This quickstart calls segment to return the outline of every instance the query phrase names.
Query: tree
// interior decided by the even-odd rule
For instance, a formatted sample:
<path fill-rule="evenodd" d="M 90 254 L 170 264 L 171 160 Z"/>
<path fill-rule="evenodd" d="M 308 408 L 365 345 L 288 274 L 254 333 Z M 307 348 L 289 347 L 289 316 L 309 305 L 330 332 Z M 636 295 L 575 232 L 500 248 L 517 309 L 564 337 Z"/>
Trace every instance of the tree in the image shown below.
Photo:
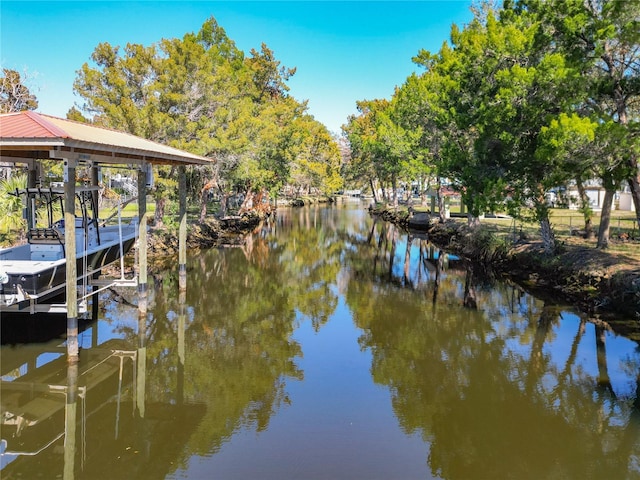
<path fill-rule="evenodd" d="M 582 117 L 575 113 L 568 115 L 563 113 L 558 118 L 551 121 L 549 126 L 541 128 L 541 138 L 542 144 L 538 152 L 545 158 L 559 158 L 567 167 L 574 177 L 579 194 L 579 209 L 585 219 L 585 235 L 588 239 L 593 237 L 593 211 L 583 183 L 590 179 L 594 173 L 594 157 L 602 158 L 597 152 L 595 139 L 598 123 L 588 118 Z"/>
<path fill-rule="evenodd" d="M 319 123 L 311 115 L 304 115 L 299 120 L 299 143 L 298 154 L 292 164 L 290 182 L 300 190 L 307 191 L 310 195 L 314 191 L 319 191 L 326 195 L 331 195 L 342 187 L 342 179 L 340 175 L 340 165 L 341 159 L 337 144 L 325 126 Z"/>
<path fill-rule="evenodd" d="M 563 56 L 550 50 L 549 45 L 537 41 L 539 25 L 534 16 L 526 12 L 501 11 L 498 17 L 492 12 L 486 13 L 486 23 L 475 20 L 461 32 L 452 29 L 453 52 L 451 65 L 462 94 L 458 95 L 455 110 L 457 128 L 474 131 L 473 156 L 469 159 L 460 158 L 450 166 L 451 171 L 465 180 L 464 188 L 471 190 L 472 195 L 493 199 L 502 191 L 502 195 L 510 197 L 509 207 L 512 214 L 539 222 L 545 251 L 552 252 L 555 247 L 554 235 L 549 222 L 549 206 L 545 196 L 552 187 L 565 183 L 568 173 L 565 166 L 558 158 L 545 156 L 539 132 L 556 116 L 571 109 L 577 100 L 574 85 L 575 72 L 567 65 Z"/>
<path fill-rule="evenodd" d="M 30 110 L 35 110 L 38 106 L 38 102 L 35 95 L 30 92 L 28 88 L 24 84 L 22 79 L 20 73 L 14 70 L 3 68 L 3 75 L 0 79 L 0 114 Z"/>
<path fill-rule="evenodd" d="M 351 154 L 349 163 L 346 165 L 343 173 L 347 180 L 353 182 L 362 179 L 369 184 L 376 203 L 379 201 L 375 184 L 376 176 L 373 159 L 373 153 L 369 147 L 369 143 L 368 139 L 374 134 L 373 115 L 371 107 L 374 103 L 367 101 L 356 102 L 359 115 L 349 115 L 347 123 L 342 128 L 345 135 L 348 140 Z"/>
<path fill-rule="evenodd" d="M 188 190 L 201 201 L 201 219 L 206 215 L 208 194 L 214 187 L 222 197 L 222 212 L 226 212 L 226 200 L 234 193 L 244 196 L 247 205 L 251 203 L 253 196 L 267 191 L 273 194 L 289 181 L 291 165 L 302 151 L 300 146 L 305 136 L 299 133 L 300 128 L 313 128 L 314 134 L 322 134 L 311 122 L 300 122 L 307 110 L 306 102 L 300 102 L 289 96 L 286 82 L 296 71 L 280 65 L 273 52 L 264 44 L 259 52 L 255 50 L 246 58 L 213 17 L 205 22 L 199 32 L 186 34 L 181 38 L 165 39 L 149 47 L 129 44 L 123 49 L 105 44 L 99 44 L 92 56 L 96 68 L 85 63 L 79 73 L 73 88 L 86 101 L 81 109 L 92 117 L 92 121 L 171 145 L 215 160 L 215 164 L 195 168 L 190 172 Z M 157 168 L 154 194 L 156 201 L 156 221 L 161 221 L 165 203 L 176 190 L 171 168 Z"/>
<path fill-rule="evenodd" d="M 450 124 L 444 104 L 445 100 L 445 84 L 446 78 L 429 69 L 430 65 L 427 52 L 421 52 L 426 58 L 418 57 L 414 58 L 414 62 L 427 68 L 426 72 L 420 75 L 412 74 L 394 94 L 395 111 L 397 120 L 403 128 L 413 132 L 416 136 L 416 144 L 414 148 L 414 161 L 409 167 L 412 172 L 412 177 L 420 182 L 422 192 L 427 190 L 432 176 L 436 176 L 439 185 L 443 169 L 442 145 L 444 144 L 446 135 L 456 135 L 451 129 L 447 128 Z"/>
<path fill-rule="evenodd" d="M 394 206 L 398 204 L 397 193 L 398 181 L 412 162 L 414 147 L 420 135 L 416 132 L 407 130 L 397 121 L 393 103 L 387 100 L 358 101 L 358 109 L 361 113 L 358 117 L 350 116 L 348 125 L 343 127 L 351 144 L 352 152 L 352 159 L 351 172 L 360 172 L 370 176 L 371 188 L 375 191 L 373 179 L 377 178 L 382 187 L 382 197 L 386 200 L 386 192 L 385 185 L 391 185 Z"/>
<path fill-rule="evenodd" d="M 626 133 L 621 136 L 630 141 L 615 154 L 612 150 L 614 145 L 609 142 L 609 155 L 604 170 L 607 178 L 602 178 L 603 184 L 609 184 L 608 188 L 614 188 L 622 178 L 626 179 L 631 189 L 638 221 L 640 222 L 640 178 L 638 128 L 638 109 L 640 105 L 640 3 L 636 0 L 623 1 L 575 0 L 556 0 L 548 2 L 537 0 L 523 0 L 510 5 L 515 11 L 530 10 L 539 17 L 545 28 L 540 30 L 540 36 L 564 54 L 574 67 L 581 72 L 588 98 L 577 107 L 586 114 L 594 116 L 601 123 L 618 123 Z M 612 156 L 624 160 L 625 168 L 606 169 L 606 165 L 611 165 Z M 603 208 L 603 216 L 605 225 L 610 221 L 606 216 L 610 206 Z M 599 241 L 599 248 L 607 246 Z"/>

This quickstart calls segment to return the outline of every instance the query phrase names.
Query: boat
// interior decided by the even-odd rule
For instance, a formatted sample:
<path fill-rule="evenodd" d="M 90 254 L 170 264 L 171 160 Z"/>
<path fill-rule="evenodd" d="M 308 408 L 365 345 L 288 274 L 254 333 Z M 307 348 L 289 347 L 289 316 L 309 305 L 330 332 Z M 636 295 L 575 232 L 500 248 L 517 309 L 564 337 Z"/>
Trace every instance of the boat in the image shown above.
<path fill-rule="evenodd" d="M 97 203 L 98 186 L 76 187 L 76 202 L 75 225 L 64 225 L 64 190 L 59 188 L 28 188 L 11 193 L 22 198 L 33 218 L 29 219 L 30 227 L 26 231 L 27 244 L 0 249 L 0 313 L 13 312 L 36 313 L 41 312 L 64 313 L 64 305 L 56 303 L 66 291 L 67 256 L 71 253 L 65 251 L 65 235 L 71 227 L 75 231 L 76 251 L 70 254 L 76 257 L 77 283 L 82 286 L 97 285 L 97 279 L 104 268 L 123 258 L 136 242 L 137 218 L 124 223 L 120 215 L 117 224 L 110 225 L 99 221 Z"/>

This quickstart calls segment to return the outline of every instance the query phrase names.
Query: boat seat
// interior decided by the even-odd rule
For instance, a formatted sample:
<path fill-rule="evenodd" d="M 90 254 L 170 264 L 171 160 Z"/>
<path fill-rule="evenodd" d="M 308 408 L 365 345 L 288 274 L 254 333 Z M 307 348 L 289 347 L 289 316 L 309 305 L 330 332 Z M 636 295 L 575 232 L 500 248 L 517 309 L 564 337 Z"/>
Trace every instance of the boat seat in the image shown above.
<path fill-rule="evenodd" d="M 64 244 L 64 236 L 57 230 L 53 228 L 31 228 L 28 232 L 28 242 L 32 244 Z"/>
<path fill-rule="evenodd" d="M 30 228 L 27 235 L 29 244 L 32 246 L 32 260 L 48 259 L 46 260 L 56 259 L 64 257 L 64 235 L 59 231 L 53 228 Z M 55 246 L 60 248 L 45 247 L 47 246 Z"/>

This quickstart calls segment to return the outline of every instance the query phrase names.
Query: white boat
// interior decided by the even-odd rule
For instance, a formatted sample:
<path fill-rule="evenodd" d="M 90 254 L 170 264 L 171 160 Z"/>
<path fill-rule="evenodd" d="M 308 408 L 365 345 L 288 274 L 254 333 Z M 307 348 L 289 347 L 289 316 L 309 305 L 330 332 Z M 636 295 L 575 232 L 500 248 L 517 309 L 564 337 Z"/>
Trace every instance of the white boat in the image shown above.
<path fill-rule="evenodd" d="M 53 301 L 66 292 L 66 269 L 65 235 L 70 227 L 64 224 L 63 202 L 65 190 L 52 188 L 30 188 L 14 193 L 23 197 L 27 205 L 32 205 L 34 211 L 39 204 L 40 217 L 46 212 L 46 220 L 34 218 L 31 223 L 37 226 L 27 229 L 27 244 L 0 249 L 0 313 L 15 311 L 33 313 L 44 311 L 56 312 Z M 123 258 L 135 243 L 137 230 L 137 218 L 123 224 L 121 220 L 115 225 L 102 225 L 98 219 L 94 196 L 99 187 L 77 187 L 76 192 L 77 201 L 75 223 L 76 249 L 75 254 L 78 285 L 93 284 L 103 268 Z M 60 209 L 54 208 L 59 203 Z"/>

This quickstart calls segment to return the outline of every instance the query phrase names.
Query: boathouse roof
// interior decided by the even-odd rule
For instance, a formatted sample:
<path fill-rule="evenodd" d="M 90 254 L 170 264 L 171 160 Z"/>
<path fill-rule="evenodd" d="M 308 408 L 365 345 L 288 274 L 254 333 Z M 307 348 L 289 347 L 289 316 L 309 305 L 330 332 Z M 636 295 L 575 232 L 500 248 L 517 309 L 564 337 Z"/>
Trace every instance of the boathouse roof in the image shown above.
<path fill-rule="evenodd" d="M 55 159 L 65 159 L 97 163 L 126 164 L 137 164 L 142 163 L 183 165 L 212 163 L 212 159 L 193 154 L 159 143 L 119 131 L 73 121 L 30 111 L 24 111 L 0 115 L 0 162 L 22 163 L 32 160 Z"/>

